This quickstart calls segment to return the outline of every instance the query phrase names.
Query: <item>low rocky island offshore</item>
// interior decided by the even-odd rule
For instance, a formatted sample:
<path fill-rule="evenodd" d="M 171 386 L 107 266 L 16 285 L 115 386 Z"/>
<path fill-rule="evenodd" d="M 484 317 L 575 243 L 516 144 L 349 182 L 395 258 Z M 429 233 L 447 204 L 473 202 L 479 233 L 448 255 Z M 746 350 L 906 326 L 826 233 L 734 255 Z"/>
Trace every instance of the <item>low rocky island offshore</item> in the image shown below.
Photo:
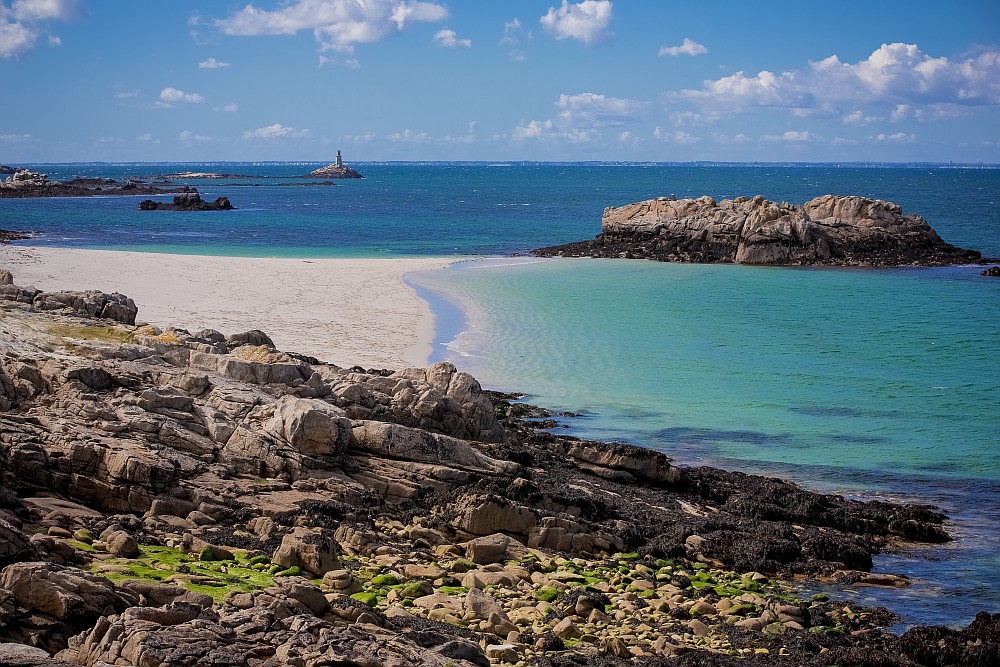
<path fill-rule="evenodd" d="M 159 202 L 147 199 L 140 202 L 138 206 L 139 210 L 190 211 L 208 211 L 235 210 L 228 197 L 219 197 L 212 201 L 204 201 L 196 189 L 186 191 L 173 197 L 172 202 Z"/>
<path fill-rule="evenodd" d="M 127 296 L 97 292 L 47 292 L 17 284 L 13 275 L 0 270 L 0 567 L 0 645 L 0 663 L 23 665 L 168 664 L 276 665 L 281 664 L 524 665 L 996 664 L 1000 617 L 983 613 L 966 629 L 914 628 L 898 638 L 881 630 L 891 615 L 848 602 L 796 597 L 781 577 L 808 576 L 868 585 L 906 585 L 905 578 L 870 573 L 872 553 L 906 542 L 947 542 L 942 515 L 929 507 L 853 500 L 811 492 L 779 480 L 704 468 L 683 468 L 649 449 L 579 440 L 551 433 L 552 416 L 481 389 L 475 379 L 446 364 L 397 371 L 339 367 L 275 349 L 268 335 L 256 330 L 230 335 L 135 324 L 139 309 Z"/>
<path fill-rule="evenodd" d="M 161 188 L 139 180 L 128 180 L 124 184 L 114 179 L 76 177 L 65 181 L 50 180 L 48 175 L 25 169 L 16 169 L 13 174 L 0 181 L 0 198 L 70 197 L 128 195 L 150 195 L 183 192 L 184 188 Z"/>
<path fill-rule="evenodd" d="M 338 149 L 335 162 L 324 167 L 315 170 L 306 175 L 309 177 L 316 178 L 339 179 L 360 179 L 364 177 L 359 172 L 343 163 L 341 152 Z"/>
<path fill-rule="evenodd" d="M 643 258 L 661 261 L 701 263 L 731 263 L 757 265 L 886 267 L 907 265 L 934 266 L 982 262 L 980 252 L 958 248 L 943 241 L 924 218 L 917 215 L 904 215 L 899 204 L 862 197 L 823 195 L 798 206 L 784 202 L 778 203 L 759 197 L 717 201 L 707 195 L 696 199 L 659 198 L 604 210 L 601 233 L 593 240 L 542 248 L 532 251 L 539 256 Z"/>

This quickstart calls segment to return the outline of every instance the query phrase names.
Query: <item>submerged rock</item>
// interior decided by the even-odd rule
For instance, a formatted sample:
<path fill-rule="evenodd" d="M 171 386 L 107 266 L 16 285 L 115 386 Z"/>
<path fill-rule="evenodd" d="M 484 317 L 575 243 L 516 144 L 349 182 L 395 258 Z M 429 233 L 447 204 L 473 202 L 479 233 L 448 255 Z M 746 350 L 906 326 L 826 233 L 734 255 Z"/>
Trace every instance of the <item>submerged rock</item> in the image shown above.
<path fill-rule="evenodd" d="M 898 204 L 863 197 L 824 195 L 798 206 L 786 202 L 778 203 L 759 197 L 717 201 L 707 196 L 694 199 L 659 198 L 604 210 L 601 233 L 594 240 L 543 248 L 533 251 L 538 256 L 580 256 L 637 258 L 676 262 L 772 265 L 881 266 L 918 265 L 929 266 L 979 262 L 982 254 L 946 244 L 920 215 L 904 215 Z"/>

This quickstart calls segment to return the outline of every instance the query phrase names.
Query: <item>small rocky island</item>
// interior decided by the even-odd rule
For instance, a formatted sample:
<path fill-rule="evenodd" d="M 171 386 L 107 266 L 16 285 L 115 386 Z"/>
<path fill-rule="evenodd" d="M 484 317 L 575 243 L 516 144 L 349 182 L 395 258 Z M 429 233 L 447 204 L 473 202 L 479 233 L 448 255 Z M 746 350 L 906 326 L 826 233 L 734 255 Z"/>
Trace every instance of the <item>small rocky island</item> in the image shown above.
<path fill-rule="evenodd" d="M 17 284 L 10 273 L 0 269 L 0 635 L 0 664 L 45 667 L 76 665 L 378 665 L 452 667 L 600 665 L 604 667 L 795 665 L 995 665 L 1000 637 L 1000 616 L 981 612 L 967 628 L 920 627 L 897 637 L 881 629 L 894 620 L 890 612 L 820 595 L 799 598 L 783 579 L 808 576 L 857 585 L 906 586 L 906 578 L 872 571 L 872 553 L 908 542 L 945 543 L 944 516 L 929 506 L 860 501 L 809 491 L 778 479 L 677 465 L 661 453 L 626 445 L 585 441 L 552 432 L 556 417 L 488 391 L 449 363 L 401 370 L 342 368 L 278 349 L 258 330 L 229 335 L 137 324 L 138 307 L 124 294 L 49 292 Z"/>
<path fill-rule="evenodd" d="M 227 197 L 219 197 L 213 201 L 204 201 L 196 189 L 191 190 L 174 196 L 171 203 L 146 199 L 140 202 L 138 206 L 139 210 L 147 211 L 152 210 L 177 211 L 208 211 L 231 210 L 235 208 Z"/>
<path fill-rule="evenodd" d="M 364 177 L 361 174 L 352 168 L 344 164 L 342 158 L 341 152 L 339 149 L 334 163 L 310 172 L 306 177 L 315 178 L 338 179 L 360 179 Z"/>
<path fill-rule="evenodd" d="M 16 169 L 13 174 L 0 181 L 0 198 L 76 197 L 87 196 L 138 195 L 149 195 L 181 192 L 182 188 L 166 189 L 154 186 L 139 180 L 129 180 L 123 183 L 112 179 L 75 177 L 65 181 L 50 180 L 49 175 L 24 169 Z"/>
<path fill-rule="evenodd" d="M 717 201 L 707 195 L 696 199 L 658 198 L 604 210 L 601 233 L 593 240 L 537 249 L 532 252 L 539 256 L 641 258 L 661 261 L 699 263 L 730 263 L 760 265 L 885 267 L 910 265 L 933 266 L 982 262 L 980 252 L 958 248 L 943 241 L 920 215 L 904 215 L 899 204 L 861 197 L 824 195 L 799 206 L 784 202 L 778 203 L 759 197 Z"/>

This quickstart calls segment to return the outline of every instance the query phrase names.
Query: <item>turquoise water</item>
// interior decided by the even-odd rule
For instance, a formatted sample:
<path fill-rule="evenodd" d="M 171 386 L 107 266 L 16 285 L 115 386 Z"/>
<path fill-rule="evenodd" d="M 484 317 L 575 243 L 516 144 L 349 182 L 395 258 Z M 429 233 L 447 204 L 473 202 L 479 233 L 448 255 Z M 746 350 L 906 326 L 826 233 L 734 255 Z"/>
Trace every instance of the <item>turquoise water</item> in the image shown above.
<path fill-rule="evenodd" d="M 1000 386 L 1000 280 L 981 278 L 977 267 L 860 271 L 677 265 L 621 260 L 545 260 L 519 258 L 463 262 L 447 270 L 411 276 L 439 317 L 435 359 L 449 359 L 490 387 L 525 392 L 530 402 L 583 415 L 566 421 L 573 435 L 646 444 L 686 463 L 708 463 L 791 478 L 811 488 L 857 496 L 931 502 L 950 515 L 955 544 L 879 557 L 875 568 L 913 576 L 914 586 L 901 590 L 860 589 L 837 594 L 887 606 L 902 614 L 905 623 L 967 623 L 979 609 L 1000 610 L 995 580 L 1000 564 L 1000 420 L 996 397 Z M 248 178 L 189 182 L 209 197 L 227 195 L 240 210 L 222 214 L 139 213 L 133 199 L 0 200 L 0 228 L 38 230 L 33 244 L 259 256 L 384 256 L 423 255 L 508 256 L 535 247 L 591 237 L 599 231 L 602 208 L 661 195 L 726 197 L 755 194 L 798 203 L 825 193 L 873 196 L 901 203 L 905 212 L 924 215 L 947 241 L 1000 257 L 1000 170 L 911 167 L 599 165 L 357 164 L 367 178 L 330 187 L 293 186 L 314 164 L 218 164 L 207 165 L 49 165 L 37 167 L 58 177 L 152 175 L 190 170 L 245 174 Z"/>
<path fill-rule="evenodd" d="M 476 262 L 412 276 L 414 282 L 466 305 L 470 326 L 456 336 L 441 338 L 434 358 L 451 360 L 489 387 L 526 391 L 528 402 L 583 415 L 563 419 L 575 436 L 635 443 L 657 449 L 686 464 L 705 464 L 791 478 L 811 488 L 857 497 L 934 503 L 948 512 L 958 544 L 877 558 L 876 569 L 910 575 L 917 583 L 905 592 L 863 589 L 851 596 L 887 606 L 903 614 L 905 623 L 969 622 L 979 608 L 998 609 L 995 575 L 1000 569 L 997 517 L 1000 512 L 1000 416 L 995 399 L 1000 386 L 999 285 L 980 277 L 978 267 L 873 271 L 786 269 L 666 264 L 645 261 L 583 260 Z"/>

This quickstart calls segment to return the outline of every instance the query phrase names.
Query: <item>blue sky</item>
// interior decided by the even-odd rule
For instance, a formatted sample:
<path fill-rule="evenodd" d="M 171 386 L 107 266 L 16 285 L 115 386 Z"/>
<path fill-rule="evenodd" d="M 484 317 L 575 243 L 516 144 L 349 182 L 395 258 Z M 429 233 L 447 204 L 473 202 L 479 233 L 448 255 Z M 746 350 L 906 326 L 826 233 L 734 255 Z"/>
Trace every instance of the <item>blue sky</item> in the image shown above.
<path fill-rule="evenodd" d="M 1000 162 L 1000 2 L 985 0 L 703 2 L 656 0 L 521 1 L 290 0 L 137 2 L 133 0 L 0 0 L 0 162 L 114 161 L 330 160 L 339 147 L 348 161 L 391 160 L 921 161 Z"/>

